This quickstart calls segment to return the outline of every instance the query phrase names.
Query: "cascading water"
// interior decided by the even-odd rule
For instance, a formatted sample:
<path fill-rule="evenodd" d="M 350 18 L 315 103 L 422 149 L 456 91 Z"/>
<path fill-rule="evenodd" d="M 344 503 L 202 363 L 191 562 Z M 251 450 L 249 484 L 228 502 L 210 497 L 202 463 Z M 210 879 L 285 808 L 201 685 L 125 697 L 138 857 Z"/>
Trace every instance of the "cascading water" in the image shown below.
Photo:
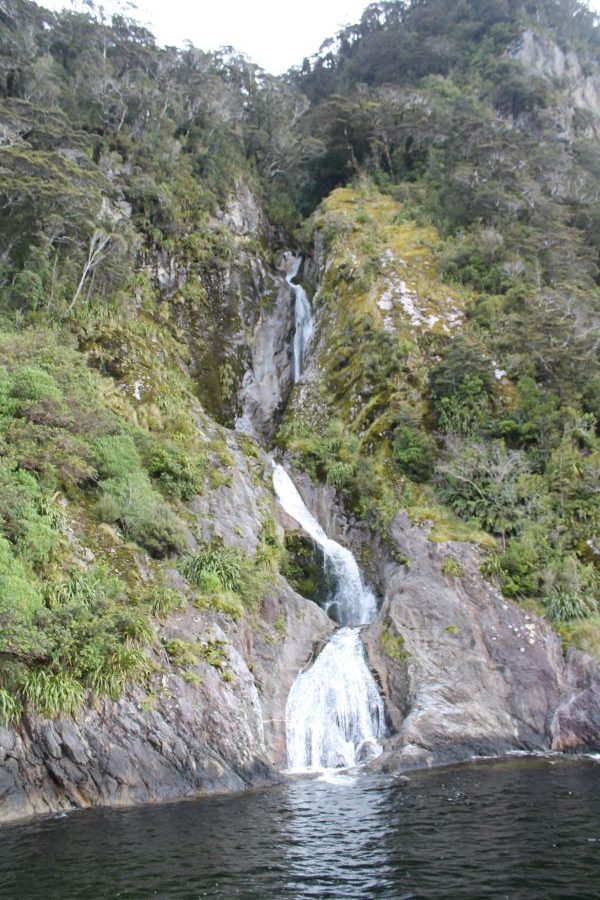
<path fill-rule="evenodd" d="M 342 628 L 336 632 L 309 669 L 298 676 L 293 685 L 288 699 L 286 722 L 289 768 L 293 770 L 351 767 L 365 762 L 379 754 L 381 749 L 378 741 L 384 730 L 384 713 L 382 701 L 373 678 L 367 666 L 359 631 L 352 628 Z"/>
<path fill-rule="evenodd" d="M 298 522 L 302 527 L 323 550 L 326 571 L 330 574 L 335 585 L 334 592 L 324 605 L 325 610 L 331 618 L 341 625 L 361 625 L 371 623 L 377 614 L 376 599 L 371 589 L 364 584 L 357 562 L 352 553 L 327 536 L 325 532 L 306 507 L 296 487 L 283 467 L 277 464 L 274 470 L 273 479 L 274 487 L 280 503 L 286 513 Z"/>
<path fill-rule="evenodd" d="M 289 771 L 303 771 L 356 766 L 380 754 L 382 748 L 379 742 L 385 733 L 384 707 L 375 682 L 366 662 L 358 626 L 372 622 L 377 612 L 375 595 L 363 582 L 357 563 L 351 552 L 330 539 L 306 507 L 292 481 L 283 468 L 276 464 L 273 477 L 275 491 L 284 510 L 295 519 L 322 549 L 326 567 L 334 577 L 336 586 L 334 594 L 324 606 L 330 616 L 345 627 L 340 628 L 321 652 L 312 666 L 297 677 L 291 689 L 286 708 L 286 724 Z"/>
<path fill-rule="evenodd" d="M 307 295 L 302 286 L 293 283 L 301 264 L 301 257 L 291 257 L 291 266 L 286 277 L 294 296 L 294 326 L 293 349 L 293 381 L 295 385 L 300 379 L 304 366 L 306 350 L 313 333 L 313 319 L 311 306 Z"/>

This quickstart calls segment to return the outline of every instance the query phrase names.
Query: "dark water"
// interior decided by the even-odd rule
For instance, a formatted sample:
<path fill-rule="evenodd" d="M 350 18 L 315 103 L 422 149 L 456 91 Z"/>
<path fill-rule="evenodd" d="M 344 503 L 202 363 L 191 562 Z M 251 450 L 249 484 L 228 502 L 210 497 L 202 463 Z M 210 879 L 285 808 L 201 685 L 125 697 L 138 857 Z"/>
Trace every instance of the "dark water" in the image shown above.
<path fill-rule="evenodd" d="M 405 898 L 574 898 L 600 898 L 600 761 L 513 760 L 411 774 L 409 781 L 362 775 L 353 782 L 298 781 L 266 791 L 122 811 L 98 810 L 0 828 L 0 897 L 14 900 L 100 900 L 104 898 L 242 898 L 253 900 L 272 898 Z"/>

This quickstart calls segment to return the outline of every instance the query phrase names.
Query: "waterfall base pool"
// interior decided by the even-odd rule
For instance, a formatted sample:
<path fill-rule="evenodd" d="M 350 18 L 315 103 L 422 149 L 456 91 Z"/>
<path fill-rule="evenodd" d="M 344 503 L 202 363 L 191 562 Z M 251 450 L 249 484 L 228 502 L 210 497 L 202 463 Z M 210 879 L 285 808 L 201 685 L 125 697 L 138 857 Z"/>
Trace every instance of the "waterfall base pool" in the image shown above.
<path fill-rule="evenodd" d="M 515 900 L 548 900 L 552 898 L 595 899 L 600 895 L 600 761 L 573 759 L 514 759 L 473 764 L 426 772 L 409 773 L 408 779 L 361 774 L 353 778 L 299 780 L 265 791 L 126 810 L 92 810 L 0 828 L 0 896 L 9 900 L 95 900 L 121 898 L 218 898 L 254 900 L 289 898 L 394 898 L 444 898 L 509 898 Z"/>

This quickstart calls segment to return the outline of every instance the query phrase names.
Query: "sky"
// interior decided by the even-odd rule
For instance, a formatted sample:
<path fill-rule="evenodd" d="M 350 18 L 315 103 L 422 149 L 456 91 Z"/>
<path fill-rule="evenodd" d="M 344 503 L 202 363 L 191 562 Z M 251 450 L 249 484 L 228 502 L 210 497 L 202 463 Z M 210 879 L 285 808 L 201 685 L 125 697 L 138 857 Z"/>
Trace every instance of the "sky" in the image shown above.
<path fill-rule="evenodd" d="M 293 3 L 282 0 L 137 0 L 135 10 L 121 0 L 94 0 L 109 13 L 120 7 L 128 15 L 148 26 L 160 44 L 181 45 L 187 39 L 202 50 L 215 50 L 228 44 L 249 56 L 254 62 L 273 74 L 279 74 L 316 52 L 323 41 L 332 36 L 344 25 L 358 21 L 369 0 L 301 0 Z M 79 0 L 72 4 L 65 0 L 37 0 L 39 5 L 55 10 L 67 7 L 81 9 L 84 4 Z"/>
<path fill-rule="evenodd" d="M 273 74 L 280 74 L 294 65 L 300 65 L 304 57 L 313 55 L 326 38 L 332 37 L 343 26 L 357 21 L 370 0 L 301 0 L 293 3 L 282 0 L 136 0 L 135 4 L 124 0 L 93 0 L 99 6 L 103 6 L 107 13 L 119 10 L 146 25 L 155 35 L 159 44 L 182 46 L 187 39 L 202 50 L 215 50 L 228 44 L 249 56 L 251 60 Z M 85 0 L 37 0 L 38 4 L 54 10 L 69 7 L 82 8 Z M 600 13 L 600 0 L 590 0 L 589 6 Z"/>

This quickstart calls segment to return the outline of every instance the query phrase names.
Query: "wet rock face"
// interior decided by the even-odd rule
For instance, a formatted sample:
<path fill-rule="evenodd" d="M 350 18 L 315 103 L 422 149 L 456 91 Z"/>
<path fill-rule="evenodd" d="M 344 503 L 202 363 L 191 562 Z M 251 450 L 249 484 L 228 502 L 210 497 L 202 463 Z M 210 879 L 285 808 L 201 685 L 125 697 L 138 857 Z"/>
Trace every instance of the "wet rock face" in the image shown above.
<path fill-rule="evenodd" d="M 291 342 L 293 334 L 292 307 L 289 285 L 283 277 L 276 279 L 274 298 L 264 303 L 253 333 L 251 363 L 244 376 L 239 396 L 243 412 L 237 422 L 238 427 L 262 439 L 269 439 L 275 431 L 279 418 L 293 385 L 291 350 Z"/>
<path fill-rule="evenodd" d="M 551 725 L 552 739 L 552 749 L 565 752 L 597 751 L 600 747 L 600 669 L 587 655 L 573 649 L 569 654 L 567 665 L 565 698 L 556 711 Z"/>
<path fill-rule="evenodd" d="M 409 567 L 391 561 L 386 550 L 381 561 L 384 592 L 380 621 L 369 628 L 365 636 L 369 657 L 384 692 L 392 734 L 383 757 L 375 764 L 390 769 L 432 765 L 511 750 L 585 749 L 600 748 L 600 681 L 598 666 L 584 654 L 574 654 L 566 667 L 559 638 L 546 622 L 507 601 L 480 576 L 477 552 L 469 544 L 428 542 L 426 529 L 412 527 L 403 513 L 392 522 L 391 537 L 398 552 L 409 559 Z M 454 570 L 463 574 L 445 575 L 451 556 Z"/>

